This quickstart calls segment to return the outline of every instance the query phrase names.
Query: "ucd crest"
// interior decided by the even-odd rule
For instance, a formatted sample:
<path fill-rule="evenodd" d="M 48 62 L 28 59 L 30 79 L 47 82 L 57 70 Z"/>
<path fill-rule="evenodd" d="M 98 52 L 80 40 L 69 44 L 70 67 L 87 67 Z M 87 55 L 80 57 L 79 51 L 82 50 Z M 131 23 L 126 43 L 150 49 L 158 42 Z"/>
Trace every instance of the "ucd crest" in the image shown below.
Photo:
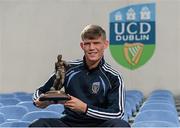
<path fill-rule="evenodd" d="M 113 57 L 119 64 L 129 69 L 133 70 L 138 68 L 146 63 L 152 56 L 154 52 L 155 48 L 155 17 L 155 3 L 146 3 L 148 4 L 144 4 L 132 5 L 116 10 L 110 13 L 110 50 Z"/>

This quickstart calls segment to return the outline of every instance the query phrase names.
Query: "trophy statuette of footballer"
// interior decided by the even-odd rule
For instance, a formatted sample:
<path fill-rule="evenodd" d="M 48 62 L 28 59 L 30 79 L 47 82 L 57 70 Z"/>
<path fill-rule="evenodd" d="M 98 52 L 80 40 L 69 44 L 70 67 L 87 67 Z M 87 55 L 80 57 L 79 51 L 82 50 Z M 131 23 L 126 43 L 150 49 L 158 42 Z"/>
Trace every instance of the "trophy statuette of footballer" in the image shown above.
<path fill-rule="evenodd" d="M 62 61 L 62 55 L 58 55 L 57 58 L 57 62 L 55 64 L 55 72 L 56 78 L 54 82 L 53 86 L 55 90 L 60 90 L 63 86 L 64 81 L 65 77 L 66 67 L 67 69 L 68 65 L 63 59 Z"/>
<path fill-rule="evenodd" d="M 45 95 L 44 95 L 41 97 L 40 98 L 41 101 L 50 100 L 54 100 L 52 101 L 58 102 L 59 100 L 61 101 L 70 99 L 70 95 L 69 97 L 64 91 L 59 91 L 62 89 L 65 77 L 66 70 L 68 66 L 69 65 L 65 62 L 67 61 L 62 60 L 62 56 L 60 53 L 57 57 L 57 62 L 55 62 L 55 77 L 56 77 L 54 81 L 53 86 L 50 91 L 46 92 Z"/>

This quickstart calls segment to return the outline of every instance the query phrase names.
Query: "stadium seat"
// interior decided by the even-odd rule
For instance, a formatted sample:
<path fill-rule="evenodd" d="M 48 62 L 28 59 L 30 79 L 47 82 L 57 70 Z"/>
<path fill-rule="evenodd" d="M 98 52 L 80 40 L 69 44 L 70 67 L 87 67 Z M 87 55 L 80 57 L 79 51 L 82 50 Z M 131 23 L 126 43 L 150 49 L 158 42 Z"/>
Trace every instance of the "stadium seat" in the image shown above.
<path fill-rule="evenodd" d="M 129 121 L 126 111 L 125 113 L 123 121 L 124 119 L 127 123 L 128 121 L 128 119 Z"/>
<path fill-rule="evenodd" d="M 28 95 L 19 95 L 15 97 L 17 98 L 17 99 L 21 101 L 32 101 L 32 96 Z"/>
<path fill-rule="evenodd" d="M 40 111 L 44 109 L 39 108 L 34 105 L 32 101 L 23 101 L 21 102 L 20 102 L 16 105 L 20 105 L 23 106 L 27 108 L 29 112 L 34 111 Z"/>
<path fill-rule="evenodd" d="M 1 104 L 0 102 L 0 107 L 3 106 L 2 102 Z"/>
<path fill-rule="evenodd" d="M 0 98 L 15 98 L 14 94 L 10 93 L 1 93 L 0 96 Z"/>
<path fill-rule="evenodd" d="M 133 112 L 132 108 L 130 104 L 126 99 L 125 106 L 125 110 L 127 118 L 128 118 L 132 117 L 133 113 Z"/>
<path fill-rule="evenodd" d="M 0 107 L 0 113 L 3 113 L 5 116 L 6 121 L 10 121 L 8 122 L 12 121 L 15 121 L 21 119 L 23 115 L 24 115 L 28 112 L 27 108 L 26 108 L 22 106 L 14 105 L 10 105 L 8 106 L 4 106 Z"/>
<path fill-rule="evenodd" d="M 136 104 L 136 103 L 133 98 L 129 97 L 126 97 L 126 103 L 127 101 L 130 105 L 132 112 L 133 113 L 137 111 Z"/>
<path fill-rule="evenodd" d="M 30 122 L 40 118 L 60 118 L 60 113 L 59 113 L 52 111 L 34 111 L 30 112 L 24 115 L 21 120 L 24 121 L 30 121 Z"/>
<path fill-rule="evenodd" d="M 149 104 L 145 104 L 141 107 L 140 112 L 148 110 L 165 110 L 173 112 L 173 113 L 178 115 L 176 108 L 171 105 L 167 103 L 147 103 Z"/>
<path fill-rule="evenodd" d="M 138 100 L 138 104 L 139 104 L 143 101 L 144 97 L 142 92 L 138 90 L 127 90 L 126 92 L 126 96 L 132 96 L 136 97 L 136 100 Z"/>
<path fill-rule="evenodd" d="M 15 105 L 21 101 L 16 98 L 0 98 L 0 103 L 4 105 L 4 106 L 7 105 Z"/>
<path fill-rule="evenodd" d="M 2 113 L 0 113 L 0 124 L 5 122 L 6 118 L 5 120 L 5 115 Z"/>
<path fill-rule="evenodd" d="M 45 110 L 52 111 L 60 113 L 63 113 L 64 109 L 64 106 L 61 104 L 51 104 L 53 105 L 49 105 L 46 109 L 45 107 Z"/>
<path fill-rule="evenodd" d="M 168 95 L 166 94 L 171 95 L 173 95 L 171 91 L 167 90 L 159 89 L 155 89 L 157 90 L 152 91 L 150 95 L 151 96 L 152 95 L 161 94 L 162 95 L 163 94 Z"/>
<path fill-rule="evenodd" d="M 0 123 L 0 127 L 18 127 L 27 128 L 30 124 L 30 122 L 26 121 L 17 121 L 13 122 L 5 122 L 1 124 Z"/>
<path fill-rule="evenodd" d="M 176 104 L 171 101 L 167 99 L 147 99 L 144 103 L 144 104 L 151 103 L 165 103 L 173 106 L 174 108 L 175 105 Z"/>
<path fill-rule="evenodd" d="M 23 96 L 29 94 L 29 93 L 22 91 L 23 92 L 20 91 L 19 92 L 15 92 L 11 93 L 14 94 L 16 98 L 16 96 Z"/>
<path fill-rule="evenodd" d="M 177 124 L 165 121 L 141 121 L 139 122 L 134 123 L 130 126 L 133 128 L 141 128 L 146 127 L 153 128 L 162 127 L 160 128 L 167 127 L 175 127 L 173 128 L 177 127 Z"/>
<path fill-rule="evenodd" d="M 169 102 L 174 104 L 175 102 L 173 97 L 168 97 L 170 96 L 164 97 L 166 96 L 162 97 L 164 96 L 154 96 L 154 95 L 150 97 L 146 100 L 166 100 L 171 101 Z"/>
<path fill-rule="evenodd" d="M 15 98 L 19 99 L 21 101 L 32 101 L 32 94 L 31 93 L 23 92 L 15 92 L 13 93 L 15 96 Z"/>
<path fill-rule="evenodd" d="M 143 111 L 138 113 L 138 114 L 135 118 L 134 123 L 136 123 L 142 121 L 164 121 L 176 124 L 177 128 L 178 127 L 180 126 L 178 118 L 178 116 L 170 111 L 160 110 L 149 110 L 147 111 Z"/>
<path fill-rule="evenodd" d="M 148 99 L 146 100 L 165 100 L 174 104 L 175 104 L 174 98 L 172 93 L 170 91 L 166 90 L 156 90 L 154 91 L 150 94 Z"/>

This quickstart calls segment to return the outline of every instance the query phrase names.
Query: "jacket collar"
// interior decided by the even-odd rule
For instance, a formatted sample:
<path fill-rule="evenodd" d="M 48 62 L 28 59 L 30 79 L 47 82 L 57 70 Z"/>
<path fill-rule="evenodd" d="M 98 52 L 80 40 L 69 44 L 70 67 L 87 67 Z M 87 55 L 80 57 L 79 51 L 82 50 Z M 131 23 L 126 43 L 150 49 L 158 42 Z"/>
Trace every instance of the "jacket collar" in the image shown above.
<path fill-rule="evenodd" d="M 89 69 L 89 68 L 86 62 L 85 55 L 83 58 L 84 67 L 90 71 L 96 70 L 100 68 L 105 62 L 104 57 L 102 57 L 98 65 L 96 65 L 98 66 L 92 69 Z"/>

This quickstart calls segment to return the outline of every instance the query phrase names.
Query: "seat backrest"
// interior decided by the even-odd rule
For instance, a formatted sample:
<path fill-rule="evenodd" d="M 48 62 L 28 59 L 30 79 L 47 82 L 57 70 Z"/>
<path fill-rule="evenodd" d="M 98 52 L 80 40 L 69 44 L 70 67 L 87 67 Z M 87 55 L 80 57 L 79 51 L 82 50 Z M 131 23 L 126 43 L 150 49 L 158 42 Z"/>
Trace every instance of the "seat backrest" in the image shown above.
<path fill-rule="evenodd" d="M 20 105 L 23 106 L 27 108 L 29 112 L 34 111 L 41 111 L 42 109 L 35 106 L 32 101 L 22 101 L 16 105 Z"/>
<path fill-rule="evenodd" d="M 1 102 L 0 104 L 0 107 L 4 106 Z"/>
<path fill-rule="evenodd" d="M 175 104 L 174 98 L 173 97 L 165 96 L 167 97 L 163 96 L 150 96 L 150 98 L 149 96 L 147 100 L 164 100 L 168 101 L 173 104 Z"/>
<path fill-rule="evenodd" d="M 54 104 L 50 105 L 46 108 L 44 110 L 52 111 L 60 113 L 63 113 L 64 109 L 64 106 L 61 104 Z"/>
<path fill-rule="evenodd" d="M 179 127 L 179 123 L 178 116 L 170 111 L 162 110 L 149 110 L 147 111 L 148 110 L 140 112 L 139 113 L 135 118 L 134 123 L 141 121 L 166 121 L 177 124 Z"/>
<path fill-rule="evenodd" d="M 15 95 L 11 93 L 1 93 L 0 96 L 0 98 L 15 98 Z"/>
<path fill-rule="evenodd" d="M 21 101 L 16 98 L 0 98 L 0 103 L 4 105 L 15 105 Z"/>
<path fill-rule="evenodd" d="M 60 118 L 60 113 L 55 112 L 51 111 L 33 111 L 31 112 L 30 112 L 24 115 L 21 120 L 24 121 L 31 121 L 41 118 Z"/>
<path fill-rule="evenodd" d="M 141 121 L 139 122 L 134 123 L 130 126 L 133 128 L 134 128 L 138 127 L 136 128 L 143 127 L 153 127 L 151 128 L 155 127 L 153 128 L 160 127 L 177 127 L 177 124 L 171 122 L 165 121 Z"/>
<path fill-rule="evenodd" d="M 137 110 L 136 103 L 131 97 L 126 97 L 126 102 L 130 102 L 129 103 L 133 112 L 135 112 Z"/>
<path fill-rule="evenodd" d="M 150 104 L 155 103 L 165 103 L 170 105 L 174 107 L 175 107 L 175 103 L 174 105 L 171 101 L 162 99 L 148 99 L 150 100 L 146 100 L 143 104 L 147 104 L 152 103 Z"/>
<path fill-rule="evenodd" d="M 19 96 L 23 96 L 29 94 L 29 93 L 22 91 L 17 91 L 19 92 L 14 92 L 12 93 L 16 96 L 14 97 Z"/>
<path fill-rule="evenodd" d="M 15 97 L 21 101 L 32 101 L 32 96 L 28 95 L 23 95 L 25 96 L 21 95 L 19 95 Z"/>
<path fill-rule="evenodd" d="M 0 127 L 23 127 L 24 128 L 29 126 L 30 124 L 30 122 L 26 121 L 16 121 L 14 122 L 5 122 L 1 124 L 0 123 Z"/>
<path fill-rule="evenodd" d="M 141 107 L 140 112 L 148 110 L 165 110 L 173 112 L 176 114 L 178 114 L 176 108 L 171 105 L 167 103 L 147 103 L 149 104 L 145 104 Z"/>
<path fill-rule="evenodd" d="M 130 103 L 126 100 L 125 103 L 125 111 L 126 113 L 128 118 L 132 116 L 133 112 L 132 108 Z"/>
<path fill-rule="evenodd" d="M 142 101 L 144 97 L 142 92 L 138 90 L 127 90 L 126 93 L 126 95 L 132 95 L 136 97 L 138 97 L 136 98 L 140 101 Z"/>
<path fill-rule="evenodd" d="M 5 115 L 2 113 L 0 113 L 0 124 L 5 122 L 6 118 L 5 120 Z"/>
<path fill-rule="evenodd" d="M 152 91 L 150 95 L 154 95 L 158 94 L 159 95 L 160 94 L 165 95 L 163 94 L 168 95 L 173 95 L 171 91 L 162 89 L 158 89 L 153 91 Z"/>
<path fill-rule="evenodd" d="M 22 106 L 14 105 L 10 105 L 8 106 L 4 106 L 0 107 L 0 112 L 4 114 L 6 119 L 6 120 L 21 119 L 23 115 L 24 115 L 28 112 L 27 108 L 26 108 Z"/>

